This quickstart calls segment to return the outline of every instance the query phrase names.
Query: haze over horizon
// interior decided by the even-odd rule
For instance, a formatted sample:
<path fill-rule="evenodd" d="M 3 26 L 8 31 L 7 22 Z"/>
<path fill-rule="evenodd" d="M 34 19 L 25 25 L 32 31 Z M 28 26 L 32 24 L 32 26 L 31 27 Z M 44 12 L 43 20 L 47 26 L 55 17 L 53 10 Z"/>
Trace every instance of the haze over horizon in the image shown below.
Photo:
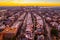
<path fill-rule="evenodd" d="M 29 3 L 34 3 L 33 6 L 36 2 L 38 4 L 39 3 L 41 5 L 45 5 L 43 6 L 48 5 L 46 6 L 52 5 L 52 6 L 56 5 L 60 6 L 60 0 L 0 0 L 0 6 L 5 6 L 3 5 L 7 6 L 5 5 L 9 6 L 12 5 L 16 5 L 16 6 L 21 4 L 22 2 L 23 4 L 26 3 L 30 5 L 32 5 Z"/>
<path fill-rule="evenodd" d="M 60 1 L 60 0 L 0 0 L 0 2 L 18 2 L 18 3 L 20 2 L 24 3 L 24 2 L 28 3 L 29 2 L 54 2 L 59 3 Z"/>

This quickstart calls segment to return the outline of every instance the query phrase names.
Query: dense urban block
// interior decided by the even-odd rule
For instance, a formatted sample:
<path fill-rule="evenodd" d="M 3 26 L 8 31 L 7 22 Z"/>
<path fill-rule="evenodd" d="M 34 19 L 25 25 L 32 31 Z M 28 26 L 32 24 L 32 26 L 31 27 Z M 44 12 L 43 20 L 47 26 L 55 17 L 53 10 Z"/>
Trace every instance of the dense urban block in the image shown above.
<path fill-rule="evenodd" d="M 60 7 L 44 7 L 34 6 L 30 6 L 22 7 L 24 6 L 20 7 L 0 7 L 0 40 L 60 40 Z"/>

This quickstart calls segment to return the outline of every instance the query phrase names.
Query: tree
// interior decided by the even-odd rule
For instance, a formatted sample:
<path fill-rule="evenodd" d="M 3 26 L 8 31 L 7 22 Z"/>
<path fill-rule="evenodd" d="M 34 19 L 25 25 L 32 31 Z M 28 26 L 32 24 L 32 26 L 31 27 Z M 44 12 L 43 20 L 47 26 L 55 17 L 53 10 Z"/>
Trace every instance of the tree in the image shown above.
<path fill-rule="evenodd" d="M 51 31 L 51 36 L 55 36 L 58 37 L 58 30 L 54 28 L 52 28 Z"/>
<path fill-rule="evenodd" d="M 15 36 L 10 39 L 12 40 L 16 40 L 16 37 Z"/>

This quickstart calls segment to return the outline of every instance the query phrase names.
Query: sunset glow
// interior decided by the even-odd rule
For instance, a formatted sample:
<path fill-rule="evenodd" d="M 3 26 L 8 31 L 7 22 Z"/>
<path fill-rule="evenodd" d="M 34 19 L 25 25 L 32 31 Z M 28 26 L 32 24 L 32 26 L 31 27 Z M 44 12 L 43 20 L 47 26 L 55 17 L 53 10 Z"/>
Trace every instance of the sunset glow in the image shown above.
<path fill-rule="evenodd" d="M 0 6 L 60 6 L 60 0 L 0 0 Z"/>

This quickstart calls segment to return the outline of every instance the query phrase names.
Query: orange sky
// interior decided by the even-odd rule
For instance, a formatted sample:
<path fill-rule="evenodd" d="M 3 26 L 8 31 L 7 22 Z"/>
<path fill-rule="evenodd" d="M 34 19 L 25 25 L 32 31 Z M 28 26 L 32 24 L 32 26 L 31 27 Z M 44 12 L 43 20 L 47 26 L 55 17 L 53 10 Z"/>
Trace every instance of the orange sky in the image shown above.
<path fill-rule="evenodd" d="M 47 3 L 43 2 L 37 3 L 39 2 L 35 3 L 20 3 L 8 2 L 0 2 L 0 6 L 60 6 L 60 3 L 51 3 L 45 2 Z"/>

